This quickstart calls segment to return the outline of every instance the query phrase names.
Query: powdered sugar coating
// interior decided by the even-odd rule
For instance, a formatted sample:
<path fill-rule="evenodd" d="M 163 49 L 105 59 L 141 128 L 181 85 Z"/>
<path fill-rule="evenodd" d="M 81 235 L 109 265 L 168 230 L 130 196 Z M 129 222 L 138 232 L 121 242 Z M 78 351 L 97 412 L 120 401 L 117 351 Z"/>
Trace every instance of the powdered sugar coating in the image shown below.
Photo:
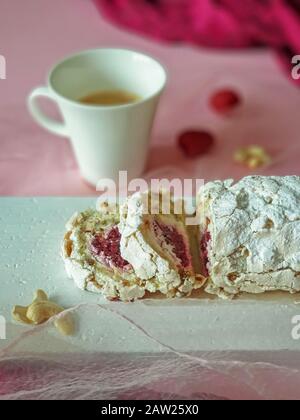
<path fill-rule="evenodd" d="M 236 294 L 242 291 L 253 293 L 259 293 L 269 290 L 284 290 L 292 293 L 300 290 L 300 177 L 295 176 L 279 177 L 272 177 L 252 176 L 243 179 L 235 184 L 233 180 L 210 182 L 199 190 L 199 202 L 201 215 L 200 226 L 201 232 L 205 231 L 207 224 L 211 237 L 210 247 L 208 253 L 211 282 L 209 290 L 217 293 L 221 291 L 231 294 Z"/>

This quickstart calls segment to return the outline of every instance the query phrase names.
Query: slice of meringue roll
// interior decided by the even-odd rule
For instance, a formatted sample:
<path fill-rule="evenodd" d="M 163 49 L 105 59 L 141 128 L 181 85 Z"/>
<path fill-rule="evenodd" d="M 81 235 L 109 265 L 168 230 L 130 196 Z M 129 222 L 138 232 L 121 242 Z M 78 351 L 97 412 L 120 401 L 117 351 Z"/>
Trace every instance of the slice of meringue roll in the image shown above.
<path fill-rule="evenodd" d="M 118 227 L 119 219 L 119 209 L 113 209 L 108 203 L 104 202 L 98 210 L 90 209 L 80 213 L 76 213 L 69 221 L 66 226 L 67 231 L 64 238 L 62 252 L 65 265 L 68 276 L 73 279 L 75 283 L 80 289 L 98 293 L 111 300 L 133 301 L 144 296 L 146 291 L 144 282 L 137 277 L 130 263 L 123 258 L 120 253 L 120 243 L 121 235 Z"/>
<path fill-rule="evenodd" d="M 159 292 L 169 297 L 180 297 L 190 295 L 193 290 L 199 288 L 203 285 L 203 277 L 195 279 L 190 241 L 185 223 L 185 213 L 175 214 L 174 202 L 169 198 L 169 209 L 163 209 L 162 202 L 165 197 L 163 193 L 157 194 L 149 192 L 144 193 L 136 193 L 127 200 L 120 210 L 121 254 L 124 259 L 130 263 L 137 277 L 145 281 L 147 290 L 153 293 Z M 154 201 L 158 202 L 153 206 Z"/>

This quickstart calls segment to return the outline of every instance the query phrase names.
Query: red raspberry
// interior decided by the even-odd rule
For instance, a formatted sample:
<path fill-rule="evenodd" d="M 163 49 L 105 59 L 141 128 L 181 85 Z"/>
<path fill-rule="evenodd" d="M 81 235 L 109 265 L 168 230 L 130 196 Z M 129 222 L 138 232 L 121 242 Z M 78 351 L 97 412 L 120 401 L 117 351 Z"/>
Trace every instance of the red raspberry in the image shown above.
<path fill-rule="evenodd" d="M 228 89 L 225 89 L 218 91 L 213 94 L 210 99 L 210 104 L 214 110 L 220 113 L 225 113 L 231 110 L 236 107 L 241 103 L 241 99 L 239 95 L 235 92 L 232 90 Z"/>
<path fill-rule="evenodd" d="M 178 136 L 178 144 L 179 146 L 185 154 L 187 156 L 191 158 L 195 158 L 208 152 L 211 147 L 212 147 L 214 143 L 214 139 L 213 135 L 206 131 L 187 131 Z"/>
<path fill-rule="evenodd" d="M 90 246 L 92 254 L 99 258 L 101 263 L 109 267 L 113 266 L 120 269 L 125 270 L 129 267 L 129 263 L 122 258 L 120 252 L 120 245 L 121 235 L 117 226 L 115 226 L 108 230 L 105 235 L 97 234 L 92 239 Z"/>
<path fill-rule="evenodd" d="M 156 235 L 159 238 L 163 237 L 166 245 L 171 248 L 178 259 L 181 263 L 181 268 L 189 269 L 191 266 L 191 259 L 184 238 L 177 229 L 173 226 L 169 226 L 155 219 L 153 223 L 153 228 Z"/>

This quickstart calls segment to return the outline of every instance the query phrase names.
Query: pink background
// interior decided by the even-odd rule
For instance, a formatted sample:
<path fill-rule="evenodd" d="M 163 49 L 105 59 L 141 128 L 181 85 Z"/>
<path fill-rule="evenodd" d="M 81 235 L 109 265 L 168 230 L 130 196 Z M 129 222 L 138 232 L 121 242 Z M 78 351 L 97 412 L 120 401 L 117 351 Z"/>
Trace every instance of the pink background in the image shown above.
<path fill-rule="evenodd" d="M 252 143 L 265 145 L 273 156 L 273 165 L 256 172 L 268 174 L 300 174 L 299 158 L 300 154 L 300 92 L 282 72 L 271 51 L 253 50 L 234 52 L 198 49 L 194 47 L 160 45 L 120 30 L 103 21 L 92 2 L 88 0 L 0 0 L 0 53 L 7 59 L 7 79 L 0 82 L 0 195 L 90 195 L 96 192 L 81 180 L 68 140 L 51 135 L 35 124 L 26 110 L 26 97 L 34 87 L 45 83 L 47 72 L 52 65 L 66 55 L 87 48 L 114 46 L 132 48 L 154 55 L 169 69 L 169 83 L 160 105 L 153 132 L 147 172 L 147 176 L 154 172 L 160 176 L 197 177 L 207 179 L 231 177 L 238 178 L 251 173 L 248 169 L 236 165 L 232 160 L 232 153 L 239 145 Z M 216 134 L 217 143 L 210 154 L 194 160 L 186 159 L 176 147 L 176 136 L 179 132 L 191 128 L 208 129 Z M 210 93 L 222 86 L 232 86 L 244 96 L 244 106 L 229 117 L 221 117 L 210 110 L 207 104 Z"/>

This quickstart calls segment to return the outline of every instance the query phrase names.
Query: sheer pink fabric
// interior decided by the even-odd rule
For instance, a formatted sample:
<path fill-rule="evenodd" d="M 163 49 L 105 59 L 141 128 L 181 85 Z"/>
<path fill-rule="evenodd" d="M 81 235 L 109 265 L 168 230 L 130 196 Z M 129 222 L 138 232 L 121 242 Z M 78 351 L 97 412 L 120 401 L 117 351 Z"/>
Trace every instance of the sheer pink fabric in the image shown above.
<path fill-rule="evenodd" d="M 250 361 L 250 356 L 228 352 L 188 353 L 180 351 L 166 342 L 159 340 L 143 326 L 143 321 L 138 322 L 123 315 L 109 305 L 82 305 L 70 311 L 78 322 L 75 336 L 71 338 L 64 338 L 58 335 L 52 325 L 53 319 L 44 325 L 26 331 L 0 352 L 0 399 L 300 399 L 300 369 L 289 366 L 283 359 L 279 363 L 257 362 Z M 103 351 L 109 339 L 105 325 L 113 320 L 115 329 L 109 332 L 114 335 L 121 325 L 124 336 L 120 337 L 122 348 L 121 352 L 107 352 Z M 133 339 L 136 350 L 142 345 L 151 348 L 151 352 L 129 352 Z M 285 355 L 286 360 L 298 360 L 300 356 L 297 352 Z M 86 349 L 85 353 L 79 350 L 78 345 L 80 341 Z M 96 334 L 91 325 L 91 318 L 97 329 Z M 201 338 L 196 338 L 201 348 Z M 282 359 L 279 351 L 278 360 Z M 64 352 L 59 351 L 64 348 Z"/>

